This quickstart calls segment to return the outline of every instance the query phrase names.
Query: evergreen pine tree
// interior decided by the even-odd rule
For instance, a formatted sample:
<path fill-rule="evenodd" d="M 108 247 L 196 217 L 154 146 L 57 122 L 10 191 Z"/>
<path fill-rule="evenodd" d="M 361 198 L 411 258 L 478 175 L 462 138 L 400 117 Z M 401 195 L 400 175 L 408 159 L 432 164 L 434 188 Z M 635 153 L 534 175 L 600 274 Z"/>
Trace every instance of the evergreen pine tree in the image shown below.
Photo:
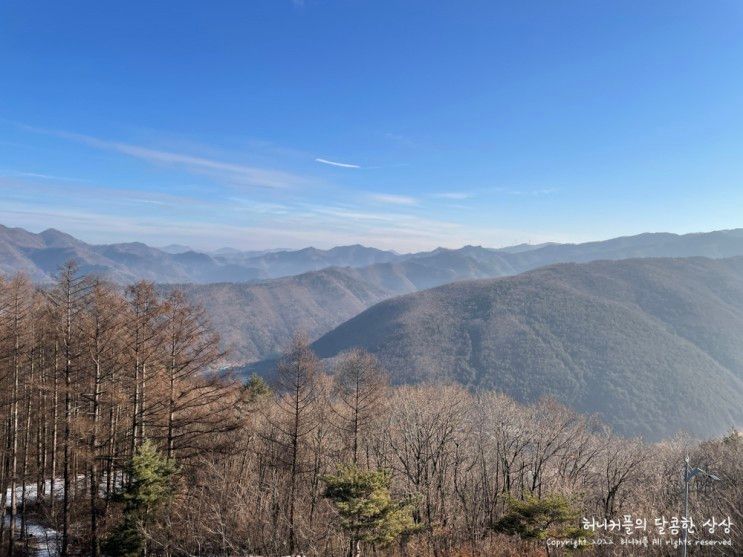
<path fill-rule="evenodd" d="M 391 474 L 385 470 L 363 470 L 354 464 L 340 467 L 336 474 L 323 477 L 326 484 L 325 496 L 331 499 L 339 515 L 341 528 L 349 533 L 349 557 L 357 557 L 361 555 L 361 542 L 384 546 L 394 541 L 403 533 L 414 529 L 410 500 L 394 500 L 390 494 Z"/>
<path fill-rule="evenodd" d="M 245 384 L 245 388 L 249 394 L 248 399 L 252 402 L 267 396 L 271 394 L 271 390 L 266 381 L 260 376 L 253 372 Z"/>
<path fill-rule="evenodd" d="M 125 503 L 123 520 L 108 539 L 104 547 L 105 554 L 114 557 L 136 557 L 147 554 L 146 534 L 156 518 L 156 513 L 171 496 L 173 489 L 173 477 L 177 470 L 174 464 L 159 453 L 153 443 L 147 439 L 138 449 L 130 464 L 131 481 L 122 495 Z"/>
<path fill-rule="evenodd" d="M 527 496 L 525 500 L 510 498 L 508 502 L 508 511 L 495 525 L 495 530 L 512 535 L 516 535 L 525 540 L 539 542 L 549 539 L 576 540 L 581 537 L 587 537 L 588 533 L 580 528 L 578 521 L 581 512 L 574 508 L 566 497 L 557 494 L 541 498 Z M 545 547 L 549 556 L 549 546 Z"/>

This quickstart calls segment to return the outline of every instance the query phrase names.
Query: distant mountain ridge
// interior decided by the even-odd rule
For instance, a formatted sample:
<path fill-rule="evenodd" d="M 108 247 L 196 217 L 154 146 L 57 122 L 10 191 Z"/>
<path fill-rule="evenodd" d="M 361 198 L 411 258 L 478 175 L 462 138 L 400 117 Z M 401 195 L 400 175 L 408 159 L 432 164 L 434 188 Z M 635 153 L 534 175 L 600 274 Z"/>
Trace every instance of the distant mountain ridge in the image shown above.
<path fill-rule="evenodd" d="M 113 281 L 125 283 L 141 279 L 164 283 L 192 283 L 247 282 L 290 276 L 333 267 L 369 268 L 370 273 L 376 273 L 375 265 L 397 263 L 424 258 L 439 257 L 447 267 L 446 258 L 461 259 L 462 255 L 481 268 L 470 275 L 460 276 L 456 279 L 512 275 L 550 264 L 562 262 L 582 262 L 600 259 L 622 259 L 634 257 L 676 257 L 703 256 L 716 258 L 743 255 L 743 229 L 681 235 L 662 233 L 651 233 L 580 244 L 526 244 L 496 249 L 472 246 L 455 249 L 440 248 L 427 252 L 404 254 L 358 245 L 340 246 L 325 250 L 310 247 L 296 250 L 241 251 L 227 248 L 208 253 L 191 250 L 188 246 L 172 245 L 157 249 L 138 242 L 103 245 L 90 245 L 54 228 L 37 234 L 18 228 L 10 228 L 0 225 L 0 274 L 10 274 L 20 271 L 27 272 L 37 283 L 50 281 L 61 264 L 70 259 L 76 259 L 84 272 L 99 274 Z"/>
<path fill-rule="evenodd" d="M 195 251 L 190 247 L 185 245 L 177 244 L 171 244 L 164 246 L 156 248 L 166 253 L 173 254 L 178 254 L 185 253 L 191 251 Z"/>
<path fill-rule="evenodd" d="M 190 250 L 187 246 L 173 245 L 160 249 L 138 242 L 98 245 L 87 244 L 63 232 L 51 228 L 36 235 L 21 228 L 10 228 L 0 225 L 0 274 L 9 275 L 21 271 L 26 273 L 36 282 L 50 282 L 63 262 L 73 259 L 79 263 L 82 272 L 100 275 L 115 282 L 127 283 L 143 279 L 163 283 L 193 283 L 246 282 L 296 274 L 338 265 L 356 267 L 392 260 L 399 256 L 393 253 L 357 245 L 336 247 L 329 250 L 310 248 L 295 251 L 225 252 L 210 254 Z"/>
<path fill-rule="evenodd" d="M 732 231 L 699 236 L 651 235 L 578 245 L 546 245 L 529 250 L 521 246 L 513 254 L 477 246 L 466 246 L 456 250 L 439 248 L 430 252 L 407 255 L 395 261 L 356 268 L 328 268 L 298 276 L 249 284 L 209 285 L 184 288 L 192 297 L 208 309 L 216 326 L 226 340 L 236 363 L 255 361 L 269 357 L 282 349 L 297 330 L 301 330 L 314 340 L 357 313 L 384 299 L 462 280 L 509 276 L 564 258 L 568 260 L 618 259 L 626 253 L 656 254 L 662 251 L 657 246 L 665 246 L 666 253 L 698 252 L 722 255 L 737 251 L 743 231 Z M 690 248 L 683 245 L 690 238 L 694 245 Z M 729 236 L 733 237 L 733 247 L 727 246 Z M 606 244 L 607 250 L 600 250 L 600 244 Z"/>
<path fill-rule="evenodd" d="M 469 249 L 457 250 L 446 250 L 393 262 L 381 263 L 360 268 L 344 267 L 331 267 L 294 276 L 250 283 L 233 283 L 194 285 L 178 285 L 192 300 L 205 308 L 236 363 L 245 363 L 265 358 L 283 349 L 296 332 L 302 331 L 314 339 L 379 301 L 398 295 L 413 292 L 459 280 L 497 276 L 510 273 L 511 269 L 503 267 L 496 257 L 493 262 L 481 261 Z"/>
<path fill-rule="evenodd" d="M 122 284 L 145 278 L 166 285 L 179 284 L 193 300 L 205 306 L 237 365 L 263 360 L 280 351 L 296 331 L 301 330 L 316 339 L 376 303 L 392 297 L 463 280 L 509 276 L 557 262 L 640 257 L 703 255 L 714 257 L 743 254 L 743 230 L 736 230 L 684 235 L 650 234 L 582 244 L 552 244 L 495 249 L 473 246 L 402 255 L 357 245 L 323 250 L 313 248 L 256 252 L 225 250 L 210 254 L 181 250 L 187 246 L 175 246 L 176 253 L 169 253 L 138 243 L 102 245 L 97 246 L 84 243 L 67 234 L 51 229 L 38 234 L 0 226 L 0 274 L 8 275 L 23 269 L 37 282 L 51 281 L 59 266 L 72 257 L 80 263 L 82 271 L 96 273 Z"/>
<path fill-rule="evenodd" d="M 375 354 L 388 369 L 395 383 L 458 382 L 474 387 L 500 390 L 525 402 L 549 394 L 582 412 L 596 412 L 619 432 L 656 439 L 684 430 L 704 437 L 743 423 L 743 257 L 715 260 L 703 258 L 669 259 L 643 259 L 555 265 L 507 278 L 459 282 L 382 301 L 318 339 L 312 346 L 322 358 L 331 358 L 351 347 L 362 347 Z"/>

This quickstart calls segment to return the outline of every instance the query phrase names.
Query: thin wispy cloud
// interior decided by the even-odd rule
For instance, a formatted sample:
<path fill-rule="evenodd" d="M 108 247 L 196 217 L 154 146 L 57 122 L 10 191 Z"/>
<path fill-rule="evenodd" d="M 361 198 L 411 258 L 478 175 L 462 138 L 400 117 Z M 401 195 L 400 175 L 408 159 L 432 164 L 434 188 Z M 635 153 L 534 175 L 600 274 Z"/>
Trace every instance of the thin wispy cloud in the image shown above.
<path fill-rule="evenodd" d="M 491 191 L 517 196 L 539 196 L 550 195 L 558 192 L 560 188 L 554 188 L 550 187 L 546 188 L 528 189 L 511 189 L 499 187 L 495 187 Z"/>
<path fill-rule="evenodd" d="M 26 172 L 18 170 L 7 170 L 7 171 L 0 173 L 0 177 L 9 178 L 24 178 L 36 180 L 41 180 L 59 182 L 73 182 L 86 183 L 91 181 L 81 178 L 72 178 L 68 176 L 58 176 L 55 174 L 46 174 L 39 172 Z"/>
<path fill-rule="evenodd" d="M 162 164 L 179 167 L 189 171 L 204 174 L 217 175 L 226 181 L 240 185 L 279 189 L 298 186 L 308 185 L 310 180 L 292 173 L 284 171 L 257 167 L 199 156 L 149 148 L 144 146 L 108 140 L 86 135 L 63 131 L 53 131 L 24 126 L 28 130 L 79 142 L 94 148 L 115 152 L 155 164 Z"/>
<path fill-rule="evenodd" d="M 442 192 L 434 194 L 434 197 L 443 199 L 454 200 L 463 200 L 468 199 L 474 197 L 473 193 L 465 192 Z"/>
<path fill-rule="evenodd" d="M 393 215 L 386 213 L 373 213 L 357 208 L 333 207 L 329 207 L 313 206 L 307 206 L 309 214 L 330 216 L 351 221 L 374 221 L 386 223 L 392 223 L 399 222 L 404 215 Z"/>
<path fill-rule="evenodd" d="M 0 177 L 0 223 L 31 228 L 53 226 L 93 243 L 143 241 L 152 245 L 167 243 L 185 243 L 196 248 L 211 249 L 227 245 L 247 249 L 263 249 L 277 246 L 299 248 L 311 245 L 330 247 L 338 243 L 338 239 L 390 249 L 414 251 L 440 246 L 457 247 L 469 243 L 500 245 L 561 239 L 553 235 L 543 237 L 522 231 L 492 229 L 486 224 L 418 214 L 402 206 L 378 205 L 376 211 L 367 203 L 326 204 L 315 202 L 273 202 L 244 195 L 214 196 L 206 199 L 176 196 L 166 193 L 119 189 L 87 184 L 75 184 L 61 189 L 51 181 Z"/>
<path fill-rule="evenodd" d="M 410 138 L 406 136 L 401 134 L 388 132 L 384 134 L 384 137 L 391 142 L 400 147 L 412 148 L 417 146 L 415 142 Z"/>
<path fill-rule="evenodd" d="M 235 202 L 235 210 L 242 210 L 256 213 L 265 214 L 286 215 L 291 213 L 291 207 L 280 203 L 263 202 L 237 197 L 230 197 L 228 201 Z"/>
<path fill-rule="evenodd" d="M 360 169 L 362 166 L 354 164 L 333 161 L 321 158 L 315 158 L 315 162 L 336 167 L 354 169 Z"/>
<path fill-rule="evenodd" d="M 390 165 L 375 167 L 322 158 L 306 153 L 265 153 L 265 146 L 251 145 L 231 154 L 175 137 L 165 138 L 156 143 L 124 142 L 68 132 L 33 129 L 34 131 L 135 161 L 154 165 L 171 170 L 168 180 L 160 182 L 160 174 L 136 178 L 136 188 L 120 184 L 78 181 L 62 182 L 67 172 L 42 165 L 5 172 L 11 176 L 0 176 L 0 195 L 3 199 L 0 221 L 20 225 L 43 222 L 96 242 L 136 240 L 158 245 L 168 242 L 215 248 L 226 245 L 262 249 L 279 245 L 298 248 L 308 245 L 333 246 L 338 239 L 398 250 L 430 249 L 436 246 L 456 247 L 468 243 L 488 243 L 498 245 L 536 239 L 521 231 L 491 229 L 489 220 L 479 218 L 479 204 L 461 203 L 471 212 L 464 216 L 456 210 L 458 202 L 496 192 L 501 195 L 546 195 L 558 190 L 547 188 L 469 188 L 417 193 L 412 186 L 403 193 L 373 191 L 381 187 L 378 182 L 341 187 L 303 175 L 243 164 L 243 153 L 251 153 L 251 160 L 290 161 L 300 164 L 310 161 L 347 170 L 363 178 L 371 168 L 393 169 Z M 182 176 L 181 172 L 211 178 L 204 181 Z M 259 190 L 234 186 L 260 186 Z"/>
<path fill-rule="evenodd" d="M 418 200 L 414 197 L 401 195 L 375 193 L 377 194 L 369 194 L 369 199 L 377 202 L 389 204 L 410 206 L 418 204 Z"/>
<path fill-rule="evenodd" d="M 12 176 L 16 176 L 30 178 L 34 178 L 46 180 L 62 181 L 77 182 L 87 182 L 87 180 L 76 178 L 53 175 L 41 173 L 31 172 L 23 172 L 20 171 L 16 172 L 12 172 Z"/>
<path fill-rule="evenodd" d="M 206 199 L 189 196 L 183 192 L 173 193 L 150 191 L 90 183 L 83 181 L 76 183 L 65 183 L 65 188 L 60 188 L 56 180 L 27 177 L 10 177 L 0 176 L 0 195 L 5 201 L 9 199 L 31 201 L 36 206 L 70 204 L 78 206 L 99 204 L 110 209 L 121 208 L 142 203 L 180 209 L 195 208 L 202 210 L 207 207 L 217 207 L 215 198 Z"/>

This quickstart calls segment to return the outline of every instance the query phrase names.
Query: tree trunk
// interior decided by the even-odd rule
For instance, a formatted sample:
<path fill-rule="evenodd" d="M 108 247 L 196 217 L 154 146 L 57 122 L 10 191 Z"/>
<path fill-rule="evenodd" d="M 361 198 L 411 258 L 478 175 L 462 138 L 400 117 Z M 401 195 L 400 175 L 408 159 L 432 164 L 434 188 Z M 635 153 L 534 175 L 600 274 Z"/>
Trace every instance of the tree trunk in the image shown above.
<path fill-rule="evenodd" d="M 9 479 L 10 499 L 8 557 L 14 556 L 17 506 L 17 476 L 18 456 L 19 404 L 20 366 L 20 322 L 19 315 L 20 309 L 19 304 L 20 300 L 16 298 L 15 303 L 14 334 L 13 363 L 13 381 L 11 397 L 9 436 L 10 434 L 9 451 Z"/>
<path fill-rule="evenodd" d="M 93 421 L 90 440 L 90 465 L 89 469 L 90 493 L 90 517 L 91 557 L 98 557 L 99 553 L 99 541 L 97 519 L 97 505 L 99 485 L 97 463 L 97 452 L 99 417 L 100 413 L 99 406 L 101 377 L 100 354 L 97 354 L 97 360 L 95 366 L 94 384 L 92 406 Z M 96 352 L 99 352 L 99 347 L 96 345 Z"/>
<path fill-rule="evenodd" d="M 50 512 L 52 519 L 56 524 L 56 487 L 57 467 L 58 437 L 59 433 L 58 420 L 59 391 L 58 368 L 58 343 L 55 341 L 54 352 L 53 387 L 52 400 L 52 432 L 51 449 L 50 454 L 51 458 L 50 467 Z"/>
<path fill-rule="evenodd" d="M 60 553 L 61 557 L 67 557 L 69 553 L 70 507 L 71 477 L 71 449 L 70 444 L 71 438 L 72 402 L 71 384 L 72 362 L 72 303 L 71 292 L 68 287 L 66 299 L 65 343 L 64 394 L 64 419 L 63 442 L 63 523 L 61 549 Z"/>

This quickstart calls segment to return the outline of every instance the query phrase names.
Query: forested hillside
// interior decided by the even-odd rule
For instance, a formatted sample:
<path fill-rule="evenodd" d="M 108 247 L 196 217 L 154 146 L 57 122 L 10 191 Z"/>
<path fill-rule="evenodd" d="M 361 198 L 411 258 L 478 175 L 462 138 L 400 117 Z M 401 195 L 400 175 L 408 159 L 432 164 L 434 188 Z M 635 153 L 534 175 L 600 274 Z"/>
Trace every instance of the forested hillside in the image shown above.
<path fill-rule="evenodd" d="M 315 339 L 374 304 L 390 297 L 460 280 L 508 274 L 509 270 L 501 266 L 498 259 L 481 261 L 483 253 L 489 258 L 493 255 L 483 248 L 463 248 L 459 250 L 444 250 L 394 263 L 382 263 L 360 268 L 329 268 L 296 276 L 251 283 L 224 283 L 204 285 L 181 285 L 177 286 L 194 302 L 203 306 L 222 337 L 231 362 L 242 364 L 271 356 L 282 350 L 296 332 L 300 331 Z"/>
<path fill-rule="evenodd" d="M 315 338 L 374 304 L 389 297 L 390 291 L 360 278 L 350 269 L 332 268 L 291 277 L 270 280 L 252 284 L 225 283 L 205 285 L 185 285 L 179 286 L 189 299 L 205 308 L 216 330 L 220 332 L 223 346 L 228 352 L 229 361 L 236 364 L 252 361 L 275 354 L 286 346 L 295 332 L 302 331 Z"/>
<path fill-rule="evenodd" d="M 693 258 L 689 259 L 651 259 L 557 265 L 509 278 L 455 283 L 382 302 L 325 335 L 312 346 L 325 359 L 358 345 L 379 357 L 396 383 L 455 382 L 477 388 L 498 389 L 525 402 L 550 394 L 579 411 L 597 413 L 622 434 L 640 434 L 657 439 L 682 429 L 705 436 L 743 422 L 743 343 L 739 342 L 743 324 L 743 258 L 716 260 Z"/>
<path fill-rule="evenodd" d="M 656 444 L 618 437 L 593 417 L 579 414 L 547 398 L 525 406 L 498 392 L 473 393 L 459 386 L 389 386 L 389 374 L 371 354 L 351 349 L 326 367 L 300 335 L 291 342 L 277 364 L 271 386 L 255 376 L 243 384 L 218 374 L 221 360 L 217 340 L 200 311 L 175 290 L 160 297 L 150 283 L 137 283 L 122 291 L 78 274 L 73 266 L 65 266 L 52 288 L 37 290 L 23 276 L 0 282 L 0 500 L 0 549 L 6 556 L 133 556 L 304 555 L 316 557 L 347 554 L 429 557 L 455 555 L 543 556 L 547 539 L 571 544 L 592 536 L 582 528 L 582 519 L 645 518 L 652 529 L 655 515 L 675 516 L 681 503 L 678 471 L 686 453 L 720 480 L 696 479 L 693 502 L 697 517 L 733 518 L 730 531 L 701 532 L 691 537 L 732 542 L 720 551 L 733 556 L 741 541 L 743 442 L 736 431 L 702 444 L 679 438 Z M 600 552 L 586 546 L 587 555 L 620 555 L 621 531 L 598 534 L 615 544 Z M 679 534 L 665 533 L 663 538 L 677 543 Z"/>

